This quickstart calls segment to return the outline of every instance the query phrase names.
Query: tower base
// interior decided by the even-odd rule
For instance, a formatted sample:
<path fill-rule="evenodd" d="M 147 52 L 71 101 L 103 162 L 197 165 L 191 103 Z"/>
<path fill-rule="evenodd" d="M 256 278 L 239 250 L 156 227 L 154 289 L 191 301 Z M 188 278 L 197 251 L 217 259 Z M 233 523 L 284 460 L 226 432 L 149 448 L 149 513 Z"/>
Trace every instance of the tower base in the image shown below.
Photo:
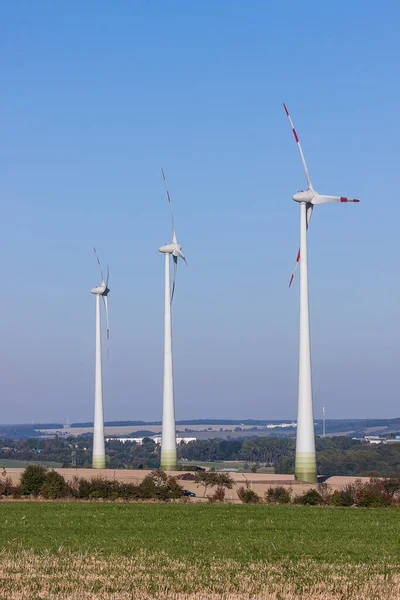
<path fill-rule="evenodd" d="M 312 483 L 317 483 L 317 479 L 316 458 L 315 452 L 300 452 L 296 453 L 295 466 L 295 477 L 297 480 L 306 481 Z"/>
<path fill-rule="evenodd" d="M 93 456 L 92 463 L 92 468 L 97 469 L 105 469 L 106 467 L 106 465 L 105 456 Z"/>
<path fill-rule="evenodd" d="M 160 469 L 167 471 L 177 471 L 177 454 L 176 449 L 161 449 L 161 454 Z"/>

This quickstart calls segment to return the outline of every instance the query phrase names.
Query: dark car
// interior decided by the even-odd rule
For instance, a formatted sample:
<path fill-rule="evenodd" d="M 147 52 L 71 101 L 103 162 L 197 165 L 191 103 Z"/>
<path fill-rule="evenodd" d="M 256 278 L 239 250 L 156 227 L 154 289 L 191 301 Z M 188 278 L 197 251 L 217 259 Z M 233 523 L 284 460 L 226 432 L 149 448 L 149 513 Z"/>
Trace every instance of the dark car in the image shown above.
<path fill-rule="evenodd" d="M 189 490 L 184 489 L 183 492 L 182 492 L 184 496 L 191 497 L 196 497 L 196 493 L 193 492 Z"/>

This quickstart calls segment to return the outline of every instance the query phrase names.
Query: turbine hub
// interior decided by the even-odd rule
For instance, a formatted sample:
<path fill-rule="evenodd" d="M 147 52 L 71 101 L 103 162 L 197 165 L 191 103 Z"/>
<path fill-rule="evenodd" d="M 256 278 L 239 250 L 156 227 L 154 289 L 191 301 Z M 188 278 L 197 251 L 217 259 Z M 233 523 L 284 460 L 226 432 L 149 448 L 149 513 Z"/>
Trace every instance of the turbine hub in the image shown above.
<path fill-rule="evenodd" d="M 301 203 L 301 202 L 312 203 L 313 198 L 316 194 L 315 190 L 311 189 L 307 189 L 309 190 L 301 190 L 295 193 L 292 198 L 295 201 Z"/>

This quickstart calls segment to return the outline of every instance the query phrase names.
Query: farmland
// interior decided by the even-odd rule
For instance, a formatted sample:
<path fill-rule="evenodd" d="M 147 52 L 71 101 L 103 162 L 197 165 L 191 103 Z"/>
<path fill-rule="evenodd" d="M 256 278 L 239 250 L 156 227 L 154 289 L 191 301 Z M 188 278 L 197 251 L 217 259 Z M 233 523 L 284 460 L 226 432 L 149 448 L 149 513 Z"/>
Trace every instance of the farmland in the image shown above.
<path fill-rule="evenodd" d="M 38 598 L 119 600 L 161 598 L 242 600 L 252 598 L 395 598 L 400 597 L 398 522 L 398 509 L 341 509 L 306 507 L 185 504 L 78 502 L 2 502 L 0 581 L 0 598 L 10 600 Z"/>

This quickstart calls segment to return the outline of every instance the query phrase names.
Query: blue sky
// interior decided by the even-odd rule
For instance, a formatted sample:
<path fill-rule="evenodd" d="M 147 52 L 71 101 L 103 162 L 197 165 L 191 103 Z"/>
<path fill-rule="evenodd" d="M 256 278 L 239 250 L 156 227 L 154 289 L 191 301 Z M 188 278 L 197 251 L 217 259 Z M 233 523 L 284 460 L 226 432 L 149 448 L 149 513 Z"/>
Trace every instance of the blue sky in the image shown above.
<path fill-rule="evenodd" d="M 204 1 L 34 2 L 12 0 L 0 5 L 0 183 L 1 205 L 0 237 L 3 321 L 0 354 L 0 391 L 3 409 L 0 422 L 90 420 L 93 413 L 94 343 L 94 299 L 89 290 L 100 281 L 91 245 L 110 266 L 111 360 L 104 364 L 104 398 L 106 419 L 161 419 L 163 319 L 163 259 L 156 249 L 170 238 L 170 220 L 159 168 L 164 167 L 169 181 L 178 235 L 190 267 L 180 266 L 173 316 L 176 408 L 177 418 L 223 417 L 238 418 L 296 418 L 297 393 L 298 282 L 289 290 L 287 286 L 298 245 L 299 213 L 291 194 L 305 186 L 305 176 L 281 102 L 286 101 L 302 142 L 314 187 L 321 193 L 360 197 L 361 204 L 317 206 L 309 232 L 309 264 L 315 416 L 320 418 L 323 401 L 329 417 L 398 417 L 399 367 L 398 183 L 400 82 L 398 74 L 400 8 L 396 2 L 323 2 Z"/>

